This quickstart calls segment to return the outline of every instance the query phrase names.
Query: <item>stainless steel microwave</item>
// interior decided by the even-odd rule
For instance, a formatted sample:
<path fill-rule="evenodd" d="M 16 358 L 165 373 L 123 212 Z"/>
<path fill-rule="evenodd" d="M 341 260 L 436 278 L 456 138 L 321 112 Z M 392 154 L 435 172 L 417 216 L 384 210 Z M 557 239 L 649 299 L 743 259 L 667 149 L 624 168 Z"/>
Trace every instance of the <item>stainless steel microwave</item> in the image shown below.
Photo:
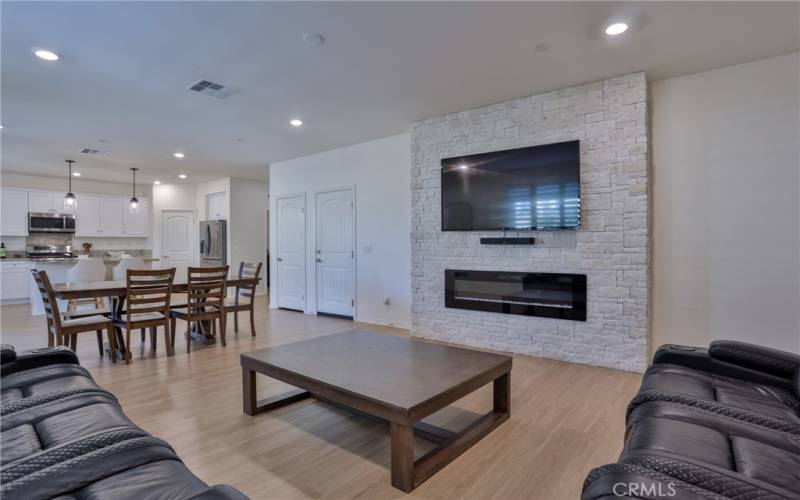
<path fill-rule="evenodd" d="M 29 212 L 29 232 L 46 232 L 75 233 L 75 214 L 45 213 L 37 213 Z"/>

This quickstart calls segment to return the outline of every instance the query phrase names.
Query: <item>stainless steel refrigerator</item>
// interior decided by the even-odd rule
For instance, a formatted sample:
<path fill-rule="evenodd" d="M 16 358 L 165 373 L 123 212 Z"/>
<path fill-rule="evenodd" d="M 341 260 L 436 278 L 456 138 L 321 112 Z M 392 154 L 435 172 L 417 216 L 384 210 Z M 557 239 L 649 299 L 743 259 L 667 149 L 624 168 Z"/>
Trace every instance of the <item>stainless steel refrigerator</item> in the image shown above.
<path fill-rule="evenodd" d="M 226 220 L 213 220 L 211 221 L 201 221 L 199 225 L 200 235 L 199 234 L 200 248 L 199 254 L 201 266 L 223 266 L 227 264 L 227 258 L 226 251 L 227 247 L 226 224 Z"/>

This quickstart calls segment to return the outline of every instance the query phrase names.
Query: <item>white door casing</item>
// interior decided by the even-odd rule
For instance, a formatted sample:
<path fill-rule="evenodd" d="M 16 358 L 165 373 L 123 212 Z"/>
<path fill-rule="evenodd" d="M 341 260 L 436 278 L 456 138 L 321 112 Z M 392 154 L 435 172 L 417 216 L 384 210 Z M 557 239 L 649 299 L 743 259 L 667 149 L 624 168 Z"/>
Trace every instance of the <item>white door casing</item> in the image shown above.
<path fill-rule="evenodd" d="M 187 278 L 187 268 L 194 265 L 196 224 L 194 211 L 186 210 L 165 211 L 162 214 L 162 251 L 161 255 L 163 267 L 167 268 L 172 267 L 176 268 L 175 282 L 185 282 Z"/>
<path fill-rule="evenodd" d="M 277 304 L 279 308 L 284 308 L 304 311 L 306 304 L 305 284 L 306 280 L 305 259 L 305 194 L 277 198 L 277 232 L 276 280 L 277 284 Z"/>
<path fill-rule="evenodd" d="M 355 212 L 353 190 L 348 188 L 334 191 L 318 192 L 315 197 L 316 216 L 315 233 L 315 248 L 317 312 L 355 317 L 355 243 L 354 232 Z"/>

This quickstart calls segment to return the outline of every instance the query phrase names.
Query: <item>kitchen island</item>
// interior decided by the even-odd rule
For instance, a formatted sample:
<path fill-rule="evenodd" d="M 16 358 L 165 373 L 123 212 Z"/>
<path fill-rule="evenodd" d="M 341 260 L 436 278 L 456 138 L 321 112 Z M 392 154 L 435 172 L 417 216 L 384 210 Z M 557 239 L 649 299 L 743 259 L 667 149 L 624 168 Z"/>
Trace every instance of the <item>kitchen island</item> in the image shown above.
<path fill-rule="evenodd" d="M 44 308 L 38 288 L 30 272 L 31 269 L 46 271 L 51 283 L 62 283 L 67 281 L 68 270 L 77 263 L 77 258 L 62 257 L 64 258 L 41 258 L 33 259 L 27 258 L 3 259 L 4 267 L 11 267 L 17 273 L 23 270 L 27 275 L 27 286 L 29 291 L 28 295 L 30 302 L 31 315 L 44 315 Z M 112 280 L 113 269 L 121 259 L 116 257 L 101 258 L 106 266 L 106 280 Z M 144 258 L 145 268 L 152 268 L 155 262 L 161 261 L 156 258 Z M 66 303 L 58 302 L 61 310 L 66 311 Z M 17 299 L 17 303 L 25 303 L 25 299 Z"/>

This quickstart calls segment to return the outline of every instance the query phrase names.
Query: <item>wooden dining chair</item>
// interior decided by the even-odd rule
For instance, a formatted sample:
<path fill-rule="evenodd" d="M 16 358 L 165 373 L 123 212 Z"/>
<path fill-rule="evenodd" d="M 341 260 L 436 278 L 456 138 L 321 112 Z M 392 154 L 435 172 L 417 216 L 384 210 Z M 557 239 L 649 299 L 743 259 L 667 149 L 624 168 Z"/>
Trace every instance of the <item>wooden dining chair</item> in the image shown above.
<path fill-rule="evenodd" d="M 172 287 L 175 274 L 175 268 L 167 269 L 145 270 L 126 269 L 126 303 L 124 315 L 113 319 L 115 327 L 126 330 L 126 364 L 130 363 L 132 358 L 130 336 L 131 330 L 139 329 L 143 330 L 149 328 L 151 333 L 152 348 L 156 349 L 156 333 L 159 326 L 164 327 L 164 344 L 168 356 L 172 356 L 174 352 L 169 321 L 169 315 Z"/>
<path fill-rule="evenodd" d="M 116 345 L 114 324 L 108 317 L 101 315 L 90 315 L 74 318 L 64 318 L 60 312 L 53 288 L 46 272 L 32 269 L 32 274 L 41 294 L 47 322 L 48 346 L 59 345 L 68 345 L 74 352 L 77 347 L 77 337 L 79 333 L 90 332 L 96 332 L 99 352 L 102 357 L 103 349 L 102 331 L 106 329 L 112 362 L 116 363 Z"/>
<path fill-rule="evenodd" d="M 225 293 L 229 265 L 218 267 L 188 267 L 187 306 L 170 310 L 170 318 L 171 330 L 175 332 L 177 319 L 185 320 L 187 324 L 186 339 L 186 353 L 190 352 L 192 323 L 195 323 L 199 330 L 203 328 L 202 323 L 209 323 L 213 325 L 215 320 L 219 322 L 220 339 L 222 346 L 226 346 L 225 331 L 226 316 L 224 307 Z M 174 345 L 176 335 L 173 335 L 172 340 Z"/>
<path fill-rule="evenodd" d="M 236 287 L 234 296 L 226 298 L 225 305 L 225 312 L 234 312 L 234 331 L 238 334 L 238 312 L 243 311 L 249 311 L 250 317 L 251 335 L 255 337 L 254 306 L 254 300 L 257 282 L 250 285 L 241 285 Z M 239 267 L 238 275 L 239 279 L 259 278 L 262 263 L 255 264 L 242 262 Z"/>

